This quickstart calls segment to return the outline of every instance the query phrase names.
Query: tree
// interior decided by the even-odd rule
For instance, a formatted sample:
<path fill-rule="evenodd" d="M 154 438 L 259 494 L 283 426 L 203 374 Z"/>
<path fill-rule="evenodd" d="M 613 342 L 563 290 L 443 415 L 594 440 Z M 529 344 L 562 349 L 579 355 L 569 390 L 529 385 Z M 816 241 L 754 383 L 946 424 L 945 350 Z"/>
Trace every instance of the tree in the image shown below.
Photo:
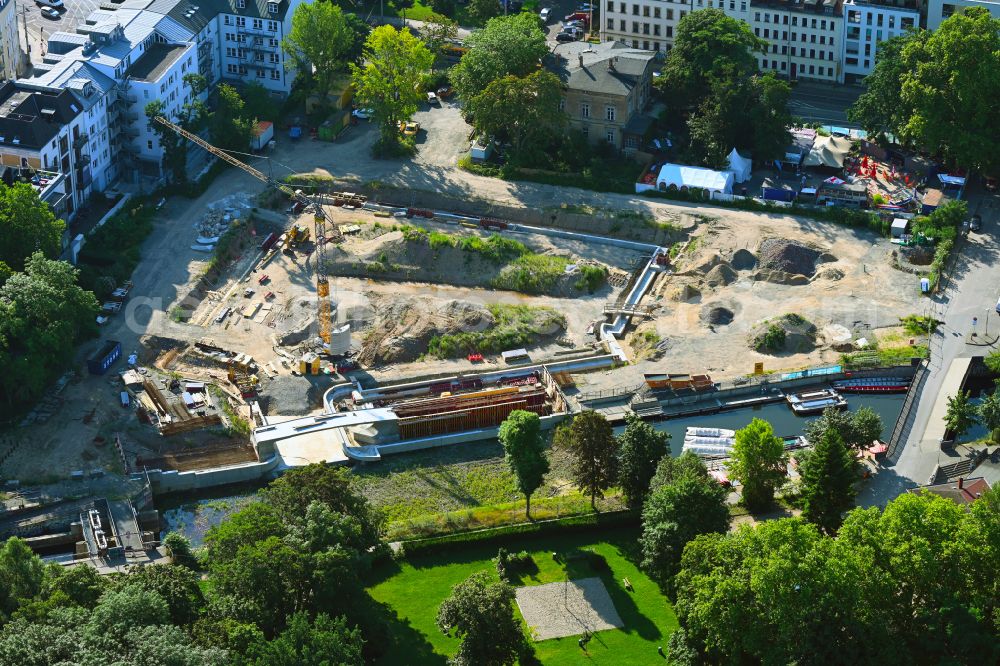
<path fill-rule="evenodd" d="M 93 293 L 82 290 L 77 284 L 78 271 L 65 262 L 48 260 L 37 251 L 26 263 L 25 272 L 12 275 L 0 289 L 0 365 L 4 370 L 0 375 L 0 396 L 8 407 L 33 400 L 40 395 L 49 381 L 69 363 L 75 352 L 73 343 L 96 332 L 95 318 L 98 311 L 98 305 Z"/>
<path fill-rule="evenodd" d="M 36 252 L 40 252 L 48 258 L 56 258 L 61 248 L 61 240 L 65 225 L 63 221 L 56 218 L 48 204 L 42 202 L 34 188 L 26 183 L 16 183 L 10 187 L 0 183 L 0 262 L 9 269 L 0 278 L 0 286 L 12 273 L 23 270 L 26 260 Z"/>
<path fill-rule="evenodd" d="M 183 535 L 174 531 L 170 531 L 165 537 L 163 541 L 164 546 L 166 546 L 174 564 L 192 569 L 196 568 L 197 562 L 191 550 L 190 541 Z"/>
<path fill-rule="evenodd" d="M 987 395 L 978 406 L 977 413 L 979 421 L 990 431 L 991 440 L 996 441 L 1000 430 L 1000 392 L 996 391 Z"/>
<path fill-rule="evenodd" d="M 269 92 L 263 85 L 256 81 L 252 81 L 243 87 L 241 96 L 243 101 L 246 118 L 264 121 L 272 121 L 276 119 L 279 110 Z"/>
<path fill-rule="evenodd" d="M 714 84 L 721 82 L 739 82 L 757 73 L 758 69 L 755 53 L 766 53 L 767 42 L 755 36 L 747 23 L 725 15 L 721 9 L 706 9 L 688 13 L 678 23 L 675 40 L 656 85 L 676 108 L 691 110 L 697 109 L 710 94 Z"/>
<path fill-rule="evenodd" d="M 506 462 L 514 475 L 519 490 L 526 496 L 526 517 L 530 519 L 530 500 L 532 493 L 541 486 L 544 476 L 549 471 L 549 463 L 545 453 L 545 443 L 542 437 L 540 419 L 537 414 L 523 410 L 515 410 L 503 422 L 499 430 L 498 437 L 504 448 Z"/>
<path fill-rule="evenodd" d="M 803 516 L 828 534 L 835 533 L 842 521 L 843 514 L 852 507 L 855 495 L 854 484 L 856 478 L 854 456 L 846 446 L 838 433 L 828 430 L 821 439 L 816 442 L 813 449 L 801 464 L 800 471 L 802 482 Z"/>
<path fill-rule="evenodd" d="M 381 136 L 380 148 L 390 150 L 400 142 L 399 122 L 408 120 L 417 109 L 422 98 L 419 88 L 420 80 L 433 64 L 433 57 L 424 44 L 407 30 L 399 31 L 387 24 L 373 30 L 365 43 L 364 62 L 362 66 L 350 64 L 358 101 L 364 106 L 373 109 L 373 120 L 379 124 Z"/>
<path fill-rule="evenodd" d="M 253 126 L 256 119 L 247 117 L 244 102 L 237 90 L 228 84 L 222 83 L 216 89 L 216 109 L 212 114 L 210 131 L 213 142 L 217 147 L 228 150 L 246 151 L 249 147 Z"/>
<path fill-rule="evenodd" d="M 884 429 L 881 418 L 875 411 L 868 407 L 863 407 L 853 412 L 847 412 L 831 408 L 825 409 L 820 418 L 806 424 L 804 434 L 809 442 L 819 442 L 830 432 L 836 433 L 845 445 L 856 450 L 864 450 L 870 447 L 873 441 L 881 438 Z"/>
<path fill-rule="evenodd" d="M 544 148 L 566 124 L 568 116 L 559 108 L 564 88 L 558 77 L 546 70 L 538 70 L 524 77 L 509 75 L 493 81 L 478 95 L 472 100 L 475 128 L 485 136 L 497 138 L 510 143 L 511 160 L 531 163 L 531 158 L 544 154 Z"/>
<path fill-rule="evenodd" d="M 712 479 L 685 476 L 654 491 L 646 500 L 642 513 L 642 534 L 640 538 L 643 568 L 662 585 L 670 587 L 679 566 L 685 545 L 699 535 L 714 532 L 723 533 L 729 528 L 729 511 L 726 501 L 726 492 L 719 483 Z"/>
<path fill-rule="evenodd" d="M 441 56 L 443 47 L 447 44 L 454 41 L 457 36 L 458 24 L 445 16 L 435 14 L 429 20 L 425 21 L 419 31 L 421 38 L 429 50 L 436 58 Z"/>
<path fill-rule="evenodd" d="M 575 416 L 569 426 L 560 426 L 556 433 L 554 445 L 568 451 L 572 457 L 571 476 L 575 484 L 586 494 L 590 496 L 592 508 L 596 511 L 596 499 L 614 483 L 617 452 L 617 442 L 613 436 L 611 426 L 603 415 L 591 410 L 586 410 Z"/>
<path fill-rule="evenodd" d="M 180 566 L 165 565 L 161 566 L 140 567 L 132 570 L 124 577 L 117 580 L 113 590 L 135 594 L 139 592 L 154 592 L 166 603 L 171 623 L 177 625 L 189 625 L 194 623 L 205 604 L 204 596 L 198 582 L 200 577 L 189 569 Z"/>
<path fill-rule="evenodd" d="M 785 480 L 787 459 L 782 440 L 774 435 L 772 426 L 768 422 L 755 418 L 747 427 L 736 431 L 729 468 L 730 476 L 741 483 L 743 502 L 752 511 L 757 511 L 767 507 L 773 502 L 774 490 Z"/>
<path fill-rule="evenodd" d="M 887 135 L 897 133 L 899 129 L 908 119 L 912 109 L 902 103 L 900 96 L 900 84 L 908 68 L 907 60 L 903 57 L 904 48 L 912 42 L 925 40 L 932 33 L 921 30 L 894 37 L 879 43 L 875 58 L 875 64 L 872 70 L 863 80 L 865 90 L 847 110 L 848 119 L 859 124 L 875 139 L 881 143 L 887 143 Z"/>
<path fill-rule="evenodd" d="M 333 618 L 321 613 L 312 621 L 306 613 L 299 612 L 292 615 L 288 620 L 286 629 L 273 640 L 267 641 L 260 637 L 248 647 L 246 659 L 237 662 L 245 666 L 350 666 L 363 664 L 362 650 L 364 642 L 359 628 L 350 629 L 344 617 Z"/>
<path fill-rule="evenodd" d="M 657 471 L 658 464 L 664 456 L 669 456 L 668 444 L 670 437 L 668 433 L 655 430 L 652 426 L 633 415 L 628 418 L 625 430 L 619 437 L 618 485 L 622 490 L 629 506 L 635 509 L 641 506 L 650 490 L 650 484 Z"/>
<path fill-rule="evenodd" d="M 14 537 L 5 541 L 0 549 L 0 619 L 7 617 L 24 602 L 31 599 L 41 591 L 45 576 L 45 570 L 42 561 L 30 548 L 24 540 Z"/>
<path fill-rule="evenodd" d="M 450 78 L 458 94 L 465 102 L 463 113 L 468 117 L 475 117 L 474 99 L 493 82 L 506 76 L 524 77 L 536 71 L 542 58 L 549 53 L 544 34 L 539 27 L 537 17 L 531 13 L 521 13 L 513 15 L 494 18 L 488 21 L 483 29 L 473 32 L 464 43 L 469 49 L 458 64 L 452 68 Z"/>
<path fill-rule="evenodd" d="M 703 461 L 693 451 L 685 451 L 676 458 L 669 455 L 662 457 L 657 466 L 656 471 L 650 483 L 650 492 L 654 492 L 659 488 L 674 482 L 684 477 L 690 476 L 702 479 L 711 478 Z"/>
<path fill-rule="evenodd" d="M 947 428 L 956 440 L 966 432 L 978 421 L 976 406 L 971 403 L 969 391 L 960 391 L 957 395 L 948 397 L 948 402 L 945 420 Z"/>
<path fill-rule="evenodd" d="M 485 24 L 494 18 L 499 16 L 501 12 L 500 3 L 496 0 L 469 0 L 467 12 L 468 16 L 477 24 Z"/>
<path fill-rule="evenodd" d="M 520 624 L 514 616 L 512 604 L 515 597 L 513 588 L 504 581 L 492 582 L 487 572 L 478 572 L 453 588 L 450 597 L 444 601 L 439 609 L 436 622 L 441 631 L 450 635 L 452 631 L 462 639 L 458 651 L 450 661 L 455 666 L 510 666 L 514 664 L 525 643 Z"/>
<path fill-rule="evenodd" d="M 299 71 L 315 78 L 317 89 L 321 96 L 328 94 L 337 75 L 345 70 L 346 56 L 353 46 L 355 37 L 344 13 L 340 7 L 331 2 L 318 2 L 300 4 L 293 13 L 291 29 L 281 45 Z"/>

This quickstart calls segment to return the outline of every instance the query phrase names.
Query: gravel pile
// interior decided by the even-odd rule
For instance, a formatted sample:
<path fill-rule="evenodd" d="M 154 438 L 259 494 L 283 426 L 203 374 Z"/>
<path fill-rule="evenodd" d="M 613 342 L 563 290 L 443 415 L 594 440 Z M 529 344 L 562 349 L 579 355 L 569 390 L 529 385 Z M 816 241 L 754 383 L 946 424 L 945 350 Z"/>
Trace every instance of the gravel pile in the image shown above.
<path fill-rule="evenodd" d="M 303 376 L 279 375 L 264 383 L 261 388 L 262 404 L 269 414 L 277 414 L 285 416 L 302 416 L 310 413 L 322 406 L 322 396 L 326 389 L 333 383 L 331 379 L 326 377 L 311 379 Z"/>
<path fill-rule="evenodd" d="M 820 252 L 812 248 L 779 238 L 769 238 L 762 242 L 758 253 L 761 269 L 779 271 L 786 273 L 813 276 L 816 270 L 816 261 L 822 256 Z"/>
<path fill-rule="evenodd" d="M 756 267 L 757 263 L 757 257 L 747 249 L 741 248 L 734 253 L 729 263 L 736 270 L 750 270 Z"/>
<path fill-rule="evenodd" d="M 711 325 L 729 325 L 733 320 L 735 315 L 733 311 L 721 306 L 716 305 L 714 306 L 707 306 L 702 309 L 701 318 L 704 323 Z"/>

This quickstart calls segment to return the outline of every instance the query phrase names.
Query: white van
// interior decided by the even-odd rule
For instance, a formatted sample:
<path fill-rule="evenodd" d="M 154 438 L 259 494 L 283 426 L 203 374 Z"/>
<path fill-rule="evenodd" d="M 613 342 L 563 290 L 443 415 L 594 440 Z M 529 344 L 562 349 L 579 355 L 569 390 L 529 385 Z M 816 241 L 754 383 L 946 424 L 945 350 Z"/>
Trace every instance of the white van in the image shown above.
<path fill-rule="evenodd" d="M 539 15 L 540 19 L 547 24 L 551 14 L 551 9 L 547 7 L 540 10 Z"/>
<path fill-rule="evenodd" d="M 998 300 L 998 301 L 995 308 L 998 313 L 1000 313 L 1000 300 Z"/>

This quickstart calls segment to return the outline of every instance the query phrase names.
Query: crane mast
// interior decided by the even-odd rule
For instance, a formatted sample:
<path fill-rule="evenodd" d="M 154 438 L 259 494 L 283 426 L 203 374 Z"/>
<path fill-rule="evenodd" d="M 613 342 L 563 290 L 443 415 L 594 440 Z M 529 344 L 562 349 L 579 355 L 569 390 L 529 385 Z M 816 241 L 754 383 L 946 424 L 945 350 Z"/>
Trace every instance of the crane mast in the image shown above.
<path fill-rule="evenodd" d="M 247 164 L 194 134 L 161 116 L 156 116 L 155 121 L 170 129 L 180 136 L 196 144 L 211 154 L 240 169 L 261 181 L 279 190 L 314 213 L 315 269 L 318 305 L 319 336 L 328 346 L 331 340 L 332 318 L 332 308 L 329 296 L 330 291 L 328 278 L 326 274 L 325 247 L 327 240 L 327 216 L 319 201 Z M 363 203 L 365 198 L 350 194 L 335 195 L 335 202 Z M 330 225 L 331 233 L 337 240 L 341 236 L 335 225 Z"/>

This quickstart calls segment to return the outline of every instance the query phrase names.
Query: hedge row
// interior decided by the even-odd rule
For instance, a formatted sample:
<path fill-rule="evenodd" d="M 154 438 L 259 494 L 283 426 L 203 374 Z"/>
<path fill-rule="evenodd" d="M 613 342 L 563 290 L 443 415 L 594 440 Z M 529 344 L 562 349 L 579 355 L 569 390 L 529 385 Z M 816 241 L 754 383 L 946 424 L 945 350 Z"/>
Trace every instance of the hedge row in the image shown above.
<path fill-rule="evenodd" d="M 639 525 L 640 517 L 638 513 L 626 510 L 596 514 L 595 513 L 532 523 L 522 523 L 500 527 L 452 534 L 402 542 L 402 555 L 407 558 L 437 553 L 455 546 L 468 545 L 482 545 L 499 546 L 529 536 L 535 536 L 581 532 L 601 527 Z"/>

